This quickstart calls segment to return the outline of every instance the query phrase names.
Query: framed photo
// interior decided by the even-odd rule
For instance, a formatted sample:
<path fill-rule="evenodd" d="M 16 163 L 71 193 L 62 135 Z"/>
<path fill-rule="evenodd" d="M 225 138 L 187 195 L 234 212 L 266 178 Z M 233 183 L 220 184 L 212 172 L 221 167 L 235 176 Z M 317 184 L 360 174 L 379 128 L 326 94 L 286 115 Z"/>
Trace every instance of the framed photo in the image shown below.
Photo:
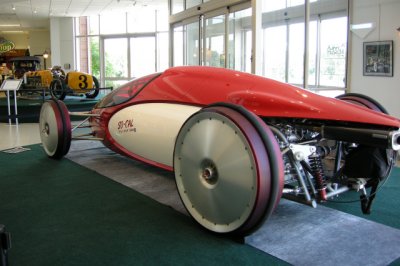
<path fill-rule="evenodd" d="M 363 47 L 363 76 L 393 76 L 393 41 L 377 41 L 375 42 L 364 42 Z"/>

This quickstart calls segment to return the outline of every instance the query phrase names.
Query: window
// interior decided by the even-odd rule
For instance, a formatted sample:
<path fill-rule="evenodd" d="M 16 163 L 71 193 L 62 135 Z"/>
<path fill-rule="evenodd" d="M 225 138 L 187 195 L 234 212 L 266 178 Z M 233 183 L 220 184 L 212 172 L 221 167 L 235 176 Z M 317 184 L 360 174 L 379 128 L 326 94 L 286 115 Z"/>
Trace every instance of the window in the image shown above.
<path fill-rule="evenodd" d="M 249 18 L 251 17 L 251 8 L 247 8 L 239 11 L 234 12 L 229 14 L 229 23 L 228 28 L 229 32 L 228 47 L 228 51 L 227 64 L 228 68 L 234 69 L 240 71 L 251 72 L 251 57 L 252 35 L 251 26 Z"/>
<path fill-rule="evenodd" d="M 129 12 L 127 15 L 127 21 L 128 31 L 129 33 L 150 32 L 155 32 L 156 30 L 156 12 L 153 11 L 155 10 L 147 9 L 139 9 L 135 12 Z"/>
<path fill-rule="evenodd" d="M 307 26 L 309 31 L 308 48 L 308 88 L 318 92 L 325 90 L 338 90 L 343 92 L 346 86 L 345 78 L 346 74 L 347 17 L 346 12 L 347 5 L 345 1 L 338 1 L 332 6 L 333 0 L 317 1 L 310 1 L 310 21 Z M 293 1 L 285 0 L 279 1 L 269 1 L 262 7 L 266 12 L 263 13 L 264 51 L 264 65 L 263 74 L 267 77 L 299 86 L 304 86 L 304 52 L 305 46 L 304 0 L 297 0 Z"/>
<path fill-rule="evenodd" d="M 282 26 L 277 26 L 264 29 L 264 76 L 280 81 L 285 82 L 286 80 L 286 49 L 287 45 L 286 32 L 286 25 Z"/>
<path fill-rule="evenodd" d="M 204 63 L 206 66 L 223 67 L 225 66 L 225 43 L 224 39 L 225 33 L 225 15 L 222 15 L 210 18 L 205 20 L 205 56 Z"/>
<path fill-rule="evenodd" d="M 174 42 L 173 51 L 173 66 L 180 66 L 184 64 L 183 59 L 183 53 L 184 41 L 183 26 L 175 26 L 173 30 L 173 44 Z"/>
<path fill-rule="evenodd" d="M 115 34 L 126 33 L 127 31 L 126 13 L 119 14 L 117 13 L 109 13 L 111 14 L 100 15 L 100 34 Z M 109 22 L 112 21 L 112 23 Z"/>
<path fill-rule="evenodd" d="M 91 73 L 99 79 L 102 86 L 117 88 L 131 79 L 166 69 L 169 65 L 168 45 L 169 41 L 168 26 L 168 7 L 166 2 L 164 8 L 158 6 L 158 11 L 151 8 L 142 7 L 137 11 L 126 13 L 109 13 L 102 15 L 75 18 L 75 41 L 76 70 L 84 72 Z"/>
<path fill-rule="evenodd" d="M 340 18 L 326 19 L 321 21 L 321 34 L 320 79 L 320 85 L 328 87 L 345 87 L 346 61 L 347 28 L 347 17 L 338 17 Z"/>

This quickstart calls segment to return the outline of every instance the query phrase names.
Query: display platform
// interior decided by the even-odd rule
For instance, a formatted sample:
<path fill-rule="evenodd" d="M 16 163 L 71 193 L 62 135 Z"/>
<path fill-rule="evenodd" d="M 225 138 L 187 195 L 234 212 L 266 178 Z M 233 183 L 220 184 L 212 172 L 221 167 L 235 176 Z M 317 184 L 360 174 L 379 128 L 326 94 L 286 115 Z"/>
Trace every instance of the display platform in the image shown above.
<path fill-rule="evenodd" d="M 18 123 L 34 123 L 39 122 L 39 118 L 40 110 L 42 103 L 46 100 L 50 99 L 49 95 L 44 98 L 42 96 L 32 97 L 28 97 L 18 96 L 17 101 Z M 88 111 L 92 109 L 94 105 L 98 102 L 99 98 L 93 99 L 87 99 L 86 97 L 72 96 L 67 96 L 64 101 L 69 111 L 77 112 L 84 111 Z M 7 98 L 1 95 L 0 100 L 0 122 L 9 123 Z M 13 98 L 9 100 L 11 105 L 12 122 L 14 123 L 14 100 Z"/>

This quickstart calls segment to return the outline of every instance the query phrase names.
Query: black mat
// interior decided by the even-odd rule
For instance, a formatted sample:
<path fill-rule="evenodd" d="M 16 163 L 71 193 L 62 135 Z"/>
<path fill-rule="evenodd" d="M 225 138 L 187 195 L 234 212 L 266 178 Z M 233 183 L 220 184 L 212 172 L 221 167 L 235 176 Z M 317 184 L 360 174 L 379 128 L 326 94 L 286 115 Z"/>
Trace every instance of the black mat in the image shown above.
<path fill-rule="evenodd" d="M 329 208 L 320 206 L 316 209 L 296 203 L 282 200 L 274 214 L 259 231 L 246 238 L 246 243 L 263 251 L 295 265 L 386 265 L 400 257 L 400 230 Z M 70 152 L 68 158 L 138 191 L 164 204 L 169 205 L 181 212 L 185 212 L 180 201 L 175 187 L 173 174 L 120 156 L 103 147 L 101 143 L 83 141 L 85 142 L 74 142 Z"/>
<path fill-rule="evenodd" d="M 13 123 L 17 117 L 19 123 L 35 123 L 39 121 L 39 117 L 40 111 L 41 106 L 44 101 L 50 99 L 47 95 L 45 99 L 41 97 L 31 97 L 33 98 L 18 96 L 17 99 L 17 111 L 18 115 L 16 116 L 14 110 L 14 99 L 10 99 L 11 117 L 13 119 Z M 68 110 L 72 112 L 87 111 L 91 110 L 98 101 L 98 99 L 87 99 L 84 97 L 77 97 L 67 96 L 64 102 L 67 106 Z M 8 107 L 7 98 L 3 97 L 0 97 L 0 122 L 8 122 Z"/>

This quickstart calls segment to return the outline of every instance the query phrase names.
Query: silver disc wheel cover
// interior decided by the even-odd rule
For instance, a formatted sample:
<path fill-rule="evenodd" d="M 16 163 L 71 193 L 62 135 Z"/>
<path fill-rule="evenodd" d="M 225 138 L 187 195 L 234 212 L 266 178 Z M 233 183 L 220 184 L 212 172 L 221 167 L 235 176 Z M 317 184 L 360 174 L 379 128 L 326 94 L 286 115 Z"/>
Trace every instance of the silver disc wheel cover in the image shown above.
<path fill-rule="evenodd" d="M 59 143 L 60 134 L 61 134 L 59 127 L 60 119 L 60 115 L 58 110 L 54 106 L 51 102 L 44 102 L 41 108 L 39 125 L 41 142 L 45 151 L 48 156 L 54 156 L 57 150 Z"/>
<path fill-rule="evenodd" d="M 182 128 L 176 143 L 174 157 L 174 167 L 178 191 L 187 210 L 196 221 L 209 230 L 220 233 L 227 233 L 235 231 L 247 221 L 252 212 L 257 199 L 258 181 L 256 164 L 251 147 L 241 129 L 228 118 L 216 112 L 201 112 L 189 119 Z"/>

